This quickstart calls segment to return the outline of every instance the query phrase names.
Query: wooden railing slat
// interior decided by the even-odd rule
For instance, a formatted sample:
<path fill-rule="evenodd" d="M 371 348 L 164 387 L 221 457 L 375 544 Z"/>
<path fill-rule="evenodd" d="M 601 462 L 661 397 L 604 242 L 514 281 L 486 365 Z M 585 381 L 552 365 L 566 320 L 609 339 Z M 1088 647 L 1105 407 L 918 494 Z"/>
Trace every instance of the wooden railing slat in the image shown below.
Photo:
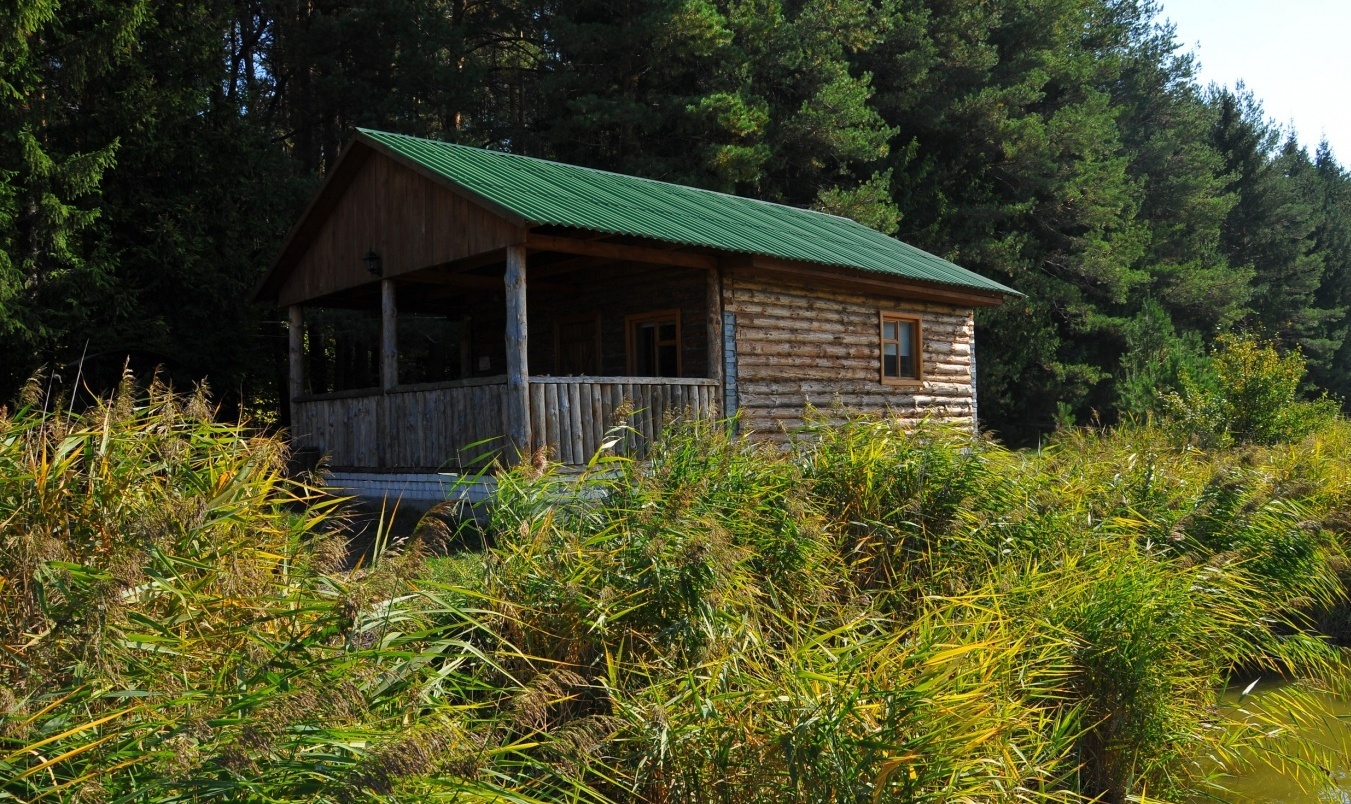
<path fill-rule="evenodd" d="M 328 465 L 341 468 L 430 469 L 471 466 L 480 463 L 486 452 L 504 447 L 505 423 L 504 384 L 499 380 L 403 386 L 393 391 L 297 398 L 293 407 L 293 437 L 298 445 L 318 447 L 328 453 Z M 671 418 L 715 415 L 719 388 L 712 380 L 617 377 L 530 378 L 529 407 L 532 422 L 531 449 L 546 449 L 553 460 L 572 465 L 585 464 L 599 449 L 609 431 L 620 422 L 615 412 L 626 405 L 631 411 L 626 421 L 630 429 L 615 447 L 614 452 L 640 458 L 646 456 L 649 445 Z M 469 448 L 474 442 L 494 441 Z"/>

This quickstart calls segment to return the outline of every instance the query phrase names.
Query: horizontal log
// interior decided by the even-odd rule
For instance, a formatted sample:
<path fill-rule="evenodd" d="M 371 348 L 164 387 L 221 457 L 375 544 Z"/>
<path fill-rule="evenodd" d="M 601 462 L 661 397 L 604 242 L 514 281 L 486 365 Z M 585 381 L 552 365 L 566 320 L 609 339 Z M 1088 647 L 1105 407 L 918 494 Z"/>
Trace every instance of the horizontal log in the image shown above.
<path fill-rule="evenodd" d="M 299 401 L 310 402 L 357 398 L 376 397 L 389 394 L 409 393 L 491 385 L 505 384 L 505 375 L 403 385 L 399 385 L 387 391 L 377 388 L 366 388 L 307 395 L 300 397 Z"/>
<path fill-rule="evenodd" d="M 739 328 L 777 332 L 823 333 L 859 337 L 876 336 L 878 308 L 870 308 L 848 316 L 832 316 L 828 321 L 809 311 L 786 309 L 750 313 L 734 303 L 728 307 L 737 313 Z M 915 315 L 921 319 L 928 339 L 971 341 L 974 333 L 970 321 L 948 317 L 937 318 L 925 314 L 908 311 L 898 311 L 902 314 Z"/>
<path fill-rule="evenodd" d="M 756 404 L 757 400 L 751 397 L 762 396 L 782 398 L 802 398 L 804 394 L 814 398 L 828 399 L 837 396 L 865 396 L 880 399 L 895 399 L 908 394 L 900 387 L 877 384 L 867 387 L 854 384 L 843 384 L 820 381 L 808 381 L 788 383 L 777 381 L 762 381 L 744 380 L 741 389 L 743 393 L 751 395 L 743 403 L 748 406 Z M 967 399 L 971 397 L 969 386 L 962 386 L 956 383 L 944 384 L 948 387 L 959 387 L 961 391 L 937 393 L 926 387 L 922 387 L 924 395 L 952 399 Z"/>
<path fill-rule="evenodd" d="M 878 312 L 876 308 L 849 317 L 841 316 L 834 320 L 824 320 L 809 311 L 795 311 L 790 309 L 749 313 L 734 305 L 728 306 L 737 313 L 739 326 L 755 330 L 825 333 L 860 336 L 871 335 L 875 339 L 878 333 Z M 964 321 L 946 319 L 936 319 L 924 314 L 901 310 L 898 314 L 918 317 L 922 322 L 926 335 L 941 333 L 949 338 L 970 340 L 974 334 Z"/>
<path fill-rule="evenodd" d="M 829 365 L 852 366 L 864 368 L 870 373 L 876 373 L 879 365 L 879 349 L 875 344 L 868 348 L 846 345 L 821 346 L 810 349 L 786 344 L 764 343 L 742 344 L 747 347 L 740 354 L 747 364 L 792 366 Z M 963 356 L 949 354 L 931 355 L 926 351 L 923 367 L 926 373 L 949 373 L 960 375 L 969 373 L 970 361 Z"/>
<path fill-rule="evenodd" d="M 785 311 L 808 311 L 823 321 L 844 320 L 856 315 L 865 308 L 880 308 L 895 312 L 918 314 L 938 320 L 966 320 L 966 311 L 946 305 L 915 305 L 884 299 L 860 300 L 853 302 L 833 300 L 824 300 L 819 297 L 790 295 L 781 291 L 772 296 L 768 291 L 748 294 L 738 287 L 734 293 L 738 308 L 748 314 L 779 314 Z"/>
<path fill-rule="evenodd" d="M 736 288 L 750 298 L 754 298 L 753 294 L 764 294 L 764 298 L 781 298 L 785 296 L 817 300 L 821 304 L 873 305 L 882 302 L 924 311 L 941 312 L 965 311 L 971 309 L 970 305 L 963 302 L 948 301 L 932 299 L 898 297 L 890 293 L 878 293 L 860 286 L 851 288 L 784 279 L 781 274 L 761 275 L 740 271 L 734 273 Z"/>

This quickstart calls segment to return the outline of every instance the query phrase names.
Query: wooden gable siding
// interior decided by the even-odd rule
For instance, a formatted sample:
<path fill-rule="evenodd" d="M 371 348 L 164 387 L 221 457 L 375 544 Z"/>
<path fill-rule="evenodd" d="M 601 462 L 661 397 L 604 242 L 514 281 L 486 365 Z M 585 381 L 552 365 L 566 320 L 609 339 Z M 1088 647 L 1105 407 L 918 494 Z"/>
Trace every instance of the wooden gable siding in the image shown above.
<path fill-rule="evenodd" d="M 736 384 L 742 426 L 773 438 L 802 425 L 807 404 L 827 413 L 837 402 L 850 411 L 882 413 L 909 419 L 929 417 L 970 425 L 974 412 L 973 316 L 970 308 L 795 284 L 739 271 L 724 276 L 724 309 L 735 317 Z M 879 311 L 917 315 L 923 329 L 922 382 L 917 386 L 890 386 L 880 382 Z"/>
<path fill-rule="evenodd" d="M 384 278 L 521 243 L 525 237 L 521 229 L 419 173 L 377 153 L 367 160 L 325 219 L 321 227 L 280 288 L 277 303 L 284 305 L 304 302 L 378 280 L 368 272 L 361 258 L 372 248 L 381 256 Z"/>

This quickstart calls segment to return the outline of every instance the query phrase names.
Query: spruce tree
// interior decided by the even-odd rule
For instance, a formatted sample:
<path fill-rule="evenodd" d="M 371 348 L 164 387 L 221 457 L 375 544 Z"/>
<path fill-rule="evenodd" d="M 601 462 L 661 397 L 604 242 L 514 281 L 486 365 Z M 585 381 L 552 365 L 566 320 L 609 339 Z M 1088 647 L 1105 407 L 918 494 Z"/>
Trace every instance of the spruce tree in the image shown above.
<path fill-rule="evenodd" d="M 90 230 L 101 214 L 98 199 L 104 176 L 115 163 L 120 138 L 113 131 L 87 136 L 80 124 L 88 85 L 137 52 L 137 35 L 147 15 L 143 0 L 96 0 L 59 4 L 45 0 L 20 0 L 0 10 L 0 387 L 11 388 L 43 363 L 70 358 L 81 331 L 95 315 L 120 303 L 110 277 L 111 256 Z"/>

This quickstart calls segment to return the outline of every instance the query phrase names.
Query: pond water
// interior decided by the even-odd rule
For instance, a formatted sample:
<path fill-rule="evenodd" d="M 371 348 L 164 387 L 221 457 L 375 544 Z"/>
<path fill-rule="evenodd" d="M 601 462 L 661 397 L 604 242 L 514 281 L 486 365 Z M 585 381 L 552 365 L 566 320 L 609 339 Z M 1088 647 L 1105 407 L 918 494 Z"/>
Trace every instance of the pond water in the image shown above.
<path fill-rule="evenodd" d="M 1351 756 L 1344 759 L 1343 767 L 1333 769 L 1334 785 L 1319 789 L 1308 789 L 1272 768 L 1261 767 L 1224 781 L 1225 786 L 1232 792 L 1220 798 L 1233 804 L 1351 804 Z M 1305 732 L 1327 744 L 1338 742 L 1345 746 L 1351 745 L 1351 700 L 1329 694 L 1316 694 L 1327 707 L 1327 711 L 1345 722 L 1330 721 L 1321 728 Z M 1264 696 L 1268 696 L 1284 687 L 1281 682 L 1259 683 L 1243 701 L 1245 705 L 1260 705 Z M 1227 702 L 1238 703 L 1244 687 L 1236 685 L 1228 690 L 1224 697 Z"/>

